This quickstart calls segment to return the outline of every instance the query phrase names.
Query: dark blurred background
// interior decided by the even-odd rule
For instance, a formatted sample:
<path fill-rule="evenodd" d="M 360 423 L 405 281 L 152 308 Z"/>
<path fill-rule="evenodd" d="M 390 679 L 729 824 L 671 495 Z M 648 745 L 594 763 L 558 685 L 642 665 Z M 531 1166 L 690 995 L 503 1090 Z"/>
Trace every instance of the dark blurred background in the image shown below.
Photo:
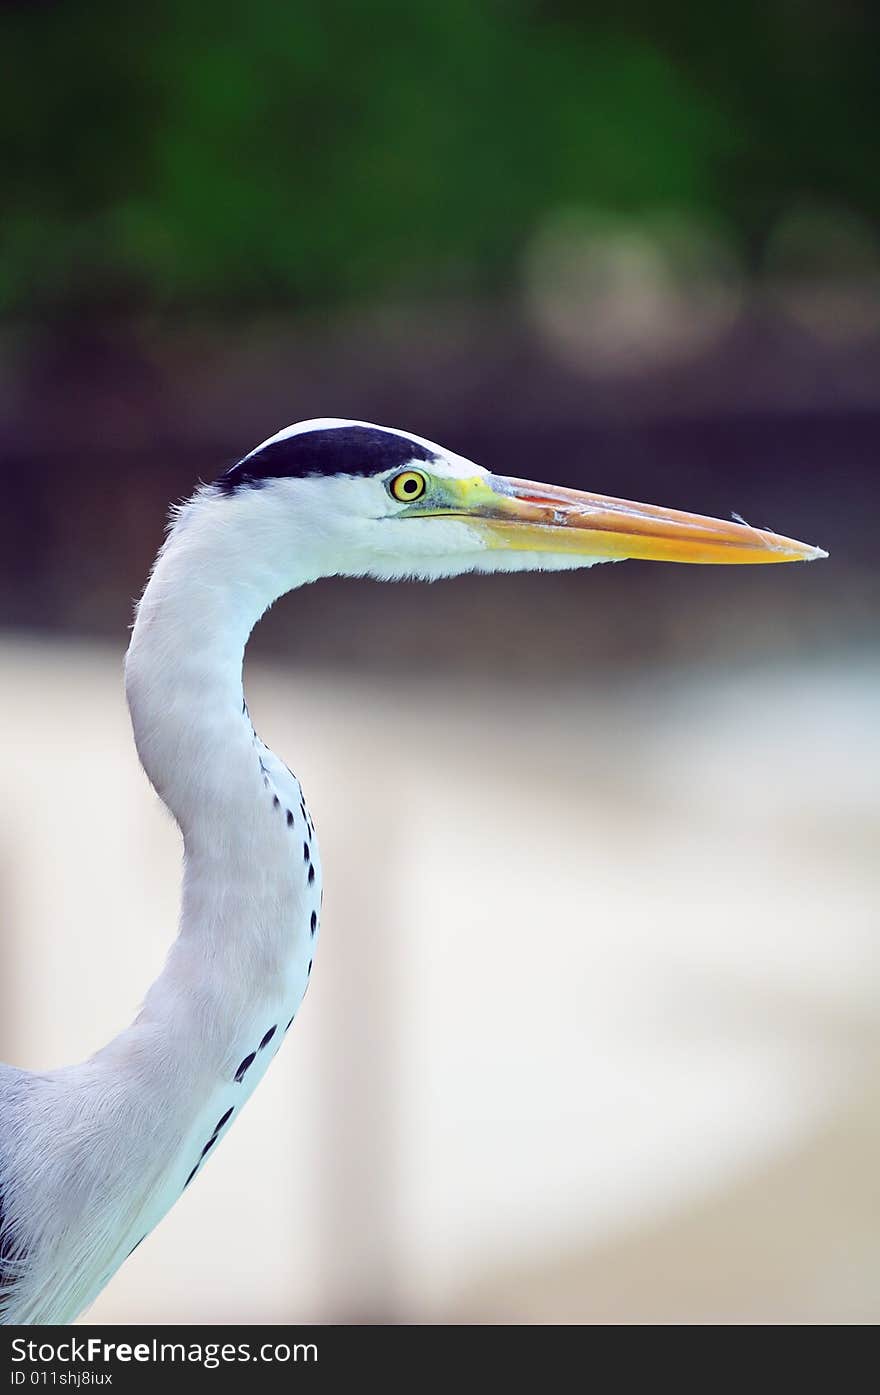
<path fill-rule="evenodd" d="M 796 710 L 783 766 L 798 819 L 806 804 L 850 810 L 834 837 L 859 843 L 864 916 L 877 889 L 864 806 L 853 814 L 852 778 L 877 760 L 877 745 L 842 744 L 846 727 L 870 733 L 878 652 L 877 449 L 880 438 L 880 10 L 858 0 L 743 0 L 737 7 L 654 0 L 444 0 L 444 4 L 164 0 L 140 7 L 43 1 L 0 5 L 3 197 L 0 218 L 0 622 L 9 647 L 5 683 L 27 645 L 67 638 L 116 664 L 168 507 L 284 424 L 309 416 L 350 416 L 408 428 L 501 471 L 748 521 L 828 548 L 831 560 L 811 567 L 690 569 L 637 563 L 545 577 L 464 578 L 436 587 L 327 581 L 274 610 L 255 635 L 254 652 L 332 691 L 371 681 L 379 710 L 398 680 L 479 693 L 478 711 L 519 692 L 543 720 L 545 694 L 571 681 L 573 730 L 596 733 L 608 694 L 646 693 L 645 724 L 672 682 L 695 721 L 739 698 L 741 680 L 782 681 L 737 740 L 753 743 L 771 783 L 787 712 L 821 678 L 829 705 Z M 546 1276 L 455 1311 L 587 1320 L 604 1285 Z M 681 1258 L 681 1308 L 664 1308 L 662 1281 L 633 1304 L 625 1281 L 614 1319 L 698 1312 L 701 1268 Z M 443 1314 L 460 1300 L 409 1309 L 400 1292 L 371 1306 L 354 1280 L 321 1311 Z M 719 1298 L 715 1315 L 787 1313 L 749 1285 L 747 1300 Z M 873 1252 L 853 1310 L 808 1302 L 792 1312 L 862 1314 L 876 1290 Z M 720 728 L 702 758 L 730 775 Z M 761 1206 L 730 1232 L 763 1233 Z M 828 846 L 824 832 L 803 854 L 822 861 Z M 684 865 L 704 856 L 682 833 Z M 635 754 L 623 780 L 641 794 Z M 699 709 L 689 707 L 696 682 L 709 682 Z M 780 879 L 777 895 L 810 896 Z M 672 738 L 658 716 L 658 750 Z M 51 665 L 32 682 L 53 685 Z"/>
<path fill-rule="evenodd" d="M 4 180 L 0 267 L 4 496 L 0 574 L 0 621 L 118 636 L 155 547 L 165 507 L 281 425 L 305 416 L 348 415 L 408 427 L 501 470 L 753 521 L 828 547 L 834 566 L 806 573 L 700 576 L 706 621 L 684 629 L 675 618 L 694 598 L 694 579 L 671 568 L 604 569 L 590 578 L 457 583 L 430 595 L 336 585 L 303 598 L 309 621 L 287 634 L 282 611 L 259 640 L 337 662 L 370 630 L 358 662 L 430 664 L 439 647 L 412 623 L 414 610 L 467 615 L 474 648 L 505 664 L 525 664 L 574 596 L 578 615 L 568 662 L 622 657 L 615 636 L 624 615 L 651 649 L 715 650 L 722 618 L 756 625 L 754 644 L 806 648 L 872 635 L 877 593 L 873 540 L 880 383 L 880 89 L 876 71 L 880 18 L 871 5 L 780 1 L 723 8 L 629 0 L 612 5 L 451 0 L 441 6 L 274 3 L 157 4 L 134 11 L 102 2 L 2 6 Z M 530 644 L 513 646 L 503 620 L 512 596 Z M 402 651 L 387 627 L 407 631 Z"/>

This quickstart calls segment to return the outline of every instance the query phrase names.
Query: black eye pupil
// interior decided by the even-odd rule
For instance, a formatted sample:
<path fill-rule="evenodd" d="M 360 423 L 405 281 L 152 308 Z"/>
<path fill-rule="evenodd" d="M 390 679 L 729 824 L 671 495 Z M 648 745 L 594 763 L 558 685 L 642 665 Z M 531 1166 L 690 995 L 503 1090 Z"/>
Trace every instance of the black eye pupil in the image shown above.
<path fill-rule="evenodd" d="M 418 488 L 418 482 L 414 479 L 409 479 L 404 482 L 403 489 L 406 494 L 412 494 L 416 492 Z"/>

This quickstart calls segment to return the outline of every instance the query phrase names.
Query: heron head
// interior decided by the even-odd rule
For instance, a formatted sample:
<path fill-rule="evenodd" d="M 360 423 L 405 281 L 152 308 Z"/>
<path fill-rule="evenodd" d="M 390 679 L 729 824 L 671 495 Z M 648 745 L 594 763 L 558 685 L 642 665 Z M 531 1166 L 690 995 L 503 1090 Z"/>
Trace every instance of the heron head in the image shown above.
<path fill-rule="evenodd" d="M 233 466 L 213 487 L 219 495 L 244 503 L 258 533 L 269 517 L 282 518 L 300 557 L 310 559 L 311 573 L 430 579 L 472 571 L 555 570 L 588 566 L 601 561 L 636 558 L 693 563 L 754 564 L 809 560 L 828 555 L 820 549 L 747 525 L 496 474 L 421 437 L 363 422 L 321 418 L 282 429 Z"/>

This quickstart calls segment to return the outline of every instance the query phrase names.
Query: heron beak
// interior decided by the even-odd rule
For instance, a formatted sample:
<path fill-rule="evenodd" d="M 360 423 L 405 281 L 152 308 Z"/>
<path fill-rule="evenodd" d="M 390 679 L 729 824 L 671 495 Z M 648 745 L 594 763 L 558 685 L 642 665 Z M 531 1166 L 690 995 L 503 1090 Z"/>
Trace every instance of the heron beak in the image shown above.
<path fill-rule="evenodd" d="M 634 558 L 696 564 L 757 564 L 815 560 L 829 555 L 824 550 L 739 522 L 720 520 L 667 508 L 490 474 L 452 482 L 457 506 L 449 509 L 476 528 L 490 548 L 580 555 L 602 559 Z"/>

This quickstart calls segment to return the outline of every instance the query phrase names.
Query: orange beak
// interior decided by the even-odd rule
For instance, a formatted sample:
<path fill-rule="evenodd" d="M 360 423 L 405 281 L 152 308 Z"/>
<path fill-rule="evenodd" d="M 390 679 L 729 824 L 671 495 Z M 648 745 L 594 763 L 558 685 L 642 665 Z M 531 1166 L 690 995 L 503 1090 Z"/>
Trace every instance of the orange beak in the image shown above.
<path fill-rule="evenodd" d="M 720 520 L 667 508 L 511 478 L 492 475 L 454 481 L 455 500 L 445 512 L 462 517 L 478 529 L 490 547 L 551 553 L 578 554 L 602 559 L 637 558 L 695 564 L 760 564 L 815 560 L 829 555 L 822 549 L 739 522 Z"/>

